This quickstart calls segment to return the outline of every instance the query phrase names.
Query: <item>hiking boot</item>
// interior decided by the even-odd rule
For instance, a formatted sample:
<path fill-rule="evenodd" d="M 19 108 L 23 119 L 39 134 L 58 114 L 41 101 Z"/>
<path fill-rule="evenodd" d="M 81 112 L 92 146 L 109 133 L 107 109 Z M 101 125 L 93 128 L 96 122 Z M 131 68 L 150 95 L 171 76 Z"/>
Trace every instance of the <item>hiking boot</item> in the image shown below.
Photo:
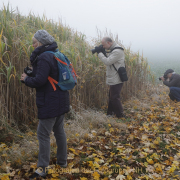
<path fill-rule="evenodd" d="M 123 113 L 121 113 L 121 115 L 116 118 L 120 119 L 127 119 L 127 116 Z"/>
<path fill-rule="evenodd" d="M 66 168 L 67 166 L 67 161 L 66 164 L 62 165 L 60 163 L 56 162 L 56 165 L 58 165 L 62 168 Z"/>
<path fill-rule="evenodd" d="M 39 177 L 45 178 L 46 176 L 47 175 L 43 176 L 42 176 L 35 172 L 36 173 L 34 173 L 30 176 L 29 177 L 30 180 L 33 180 L 35 178 L 41 178 Z"/>
<path fill-rule="evenodd" d="M 30 180 L 33 180 L 35 178 L 39 178 L 40 177 L 45 178 L 47 174 L 46 170 L 47 172 L 47 168 L 39 167 L 38 167 L 36 171 L 30 176 L 29 177 Z"/>

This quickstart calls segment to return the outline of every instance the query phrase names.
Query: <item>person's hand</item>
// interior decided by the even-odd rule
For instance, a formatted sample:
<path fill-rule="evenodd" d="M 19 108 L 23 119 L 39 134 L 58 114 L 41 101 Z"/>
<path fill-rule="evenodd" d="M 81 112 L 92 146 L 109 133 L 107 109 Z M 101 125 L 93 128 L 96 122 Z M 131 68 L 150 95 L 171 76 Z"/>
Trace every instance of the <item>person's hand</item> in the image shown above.
<path fill-rule="evenodd" d="M 163 82 L 165 79 L 163 76 L 161 77 L 160 77 Z"/>
<path fill-rule="evenodd" d="M 101 46 L 96 46 L 95 49 L 97 53 L 98 53 L 102 52 L 105 56 L 106 54 L 106 52 L 104 48 L 103 49 L 103 45 L 99 45 Z"/>
<path fill-rule="evenodd" d="M 27 76 L 27 74 L 23 73 L 21 76 L 20 80 L 23 81 L 24 81 Z"/>
<path fill-rule="evenodd" d="M 106 50 L 102 47 L 101 51 L 104 55 L 105 56 L 107 57 L 106 52 Z"/>

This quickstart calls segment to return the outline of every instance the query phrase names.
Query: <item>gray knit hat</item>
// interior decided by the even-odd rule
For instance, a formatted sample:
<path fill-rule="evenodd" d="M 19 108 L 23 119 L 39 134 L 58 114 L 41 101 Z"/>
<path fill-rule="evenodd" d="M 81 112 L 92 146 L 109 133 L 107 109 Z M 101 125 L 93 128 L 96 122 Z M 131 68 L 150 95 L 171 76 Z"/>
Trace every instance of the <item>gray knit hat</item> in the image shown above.
<path fill-rule="evenodd" d="M 48 45 L 53 43 L 55 41 L 53 37 L 45 30 L 39 30 L 34 34 L 34 38 L 35 38 L 41 43 L 44 45 Z"/>
<path fill-rule="evenodd" d="M 164 78 L 167 79 L 167 75 L 170 73 L 173 73 L 175 71 L 171 69 L 170 69 L 166 70 L 166 72 L 164 74 Z"/>

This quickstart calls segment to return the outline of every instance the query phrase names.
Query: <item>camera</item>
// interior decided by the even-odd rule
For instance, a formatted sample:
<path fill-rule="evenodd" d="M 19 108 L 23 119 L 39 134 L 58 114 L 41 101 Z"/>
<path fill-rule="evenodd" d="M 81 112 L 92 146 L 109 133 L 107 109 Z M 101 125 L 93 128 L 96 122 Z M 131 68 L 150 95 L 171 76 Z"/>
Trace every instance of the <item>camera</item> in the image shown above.
<path fill-rule="evenodd" d="M 96 49 L 93 49 L 91 50 L 92 54 L 96 53 Z"/>
<path fill-rule="evenodd" d="M 163 76 L 165 81 L 168 79 L 167 76 Z M 159 81 L 163 80 L 161 78 L 163 77 L 159 77 Z"/>
<path fill-rule="evenodd" d="M 28 76 L 32 76 L 32 71 L 33 73 L 32 69 L 27 66 L 27 67 L 24 68 L 24 73 L 28 75 Z"/>
<path fill-rule="evenodd" d="M 32 74 L 33 70 L 27 66 L 27 67 L 24 68 L 24 73 L 28 75 L 28 76 L 32 76 Z M 26 83 L 25 82 L 21 80 L 22 83 Z"/>
<path fill-rule="evenodd" d="M 104 53 L 105 52 L 105 48 L 104 50 L 103 45 L 99 45 L 101 46 L 96 46 L 95 48 L 91 50 L 92 54 L 96 53 L 98 49 L 99 50 L 101 50 L 99 51 Z"/>

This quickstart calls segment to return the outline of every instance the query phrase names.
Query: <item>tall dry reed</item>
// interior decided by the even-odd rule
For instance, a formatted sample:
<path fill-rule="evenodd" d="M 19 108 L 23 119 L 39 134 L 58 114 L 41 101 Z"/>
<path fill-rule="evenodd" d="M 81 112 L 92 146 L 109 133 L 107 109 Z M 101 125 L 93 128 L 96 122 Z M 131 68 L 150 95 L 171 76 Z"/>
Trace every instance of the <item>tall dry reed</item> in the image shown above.
<path fill-rule="evenodd" d="M 45 29 L 56 39 L 59 50 L 67 56 L 71 61 L 78 75 L 78 83 L 76 87 L 70 91 L 71 106 L 77 111 L 80 111 L 81 107 L 104 108 L 107 106 L 108 92 L 108 86 L 104 83 L 106 82 L 105 67 L 96 55 L 92 55 L 90 49 L 93 48 L 90 42 L 87 41 L 85 35 L 79 32 L 77 32 L 68 26 L 64 26 L 60 20 L 58 23 L 48 19 L 44 16 L 42 17 L 37 17 L 32 14 L 27 16 L 23 16 L 17 11 L 10 10 L 9 5 L 0 10 L 0 82 L 1 80 L 0 89 L 0 99 L 1 103 L 0 110 L 1 114 L 5 116 L 10 123 L 13 118 L 18 123 L 23 123 L 28 124 L 32 119 L 37 118 L 37 112 L 35 98 L 35 90 L 27 87 L 19 81 L 20 76 L 26 66 L 30 64 L 29 59 L 30 55 L 33 50 L 32 43 L 32 38 L 35 32 L 40 29 Z M 137 53 L 131 52 L 130 48 L 125 48 L 125 54 L 126 66 L 129 78 L 128 82 L 124 83 L 122 94 L 122 99 L 124 101 L 133 96 L 137 96 L 139 92 L 147 88 L 147 82 L 151 76 L 147 62 L 144 58 Z M 93 41 L 95 46 L 100 41 L 100 37 Z M 114 39 L 118 42 L 118 38 Z"/>

